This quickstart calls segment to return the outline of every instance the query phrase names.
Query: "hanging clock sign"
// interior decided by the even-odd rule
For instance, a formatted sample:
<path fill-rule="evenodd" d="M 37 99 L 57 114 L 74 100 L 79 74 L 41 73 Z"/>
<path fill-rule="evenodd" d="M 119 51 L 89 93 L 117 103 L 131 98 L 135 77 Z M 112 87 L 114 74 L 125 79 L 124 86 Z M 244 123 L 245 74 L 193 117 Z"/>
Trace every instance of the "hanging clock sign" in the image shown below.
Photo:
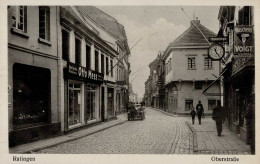
<path fill-rule="evenodd" d="M 211 45 L 208 50 L 208 54 L 211 59 L 215 61 L 217 60 L 221 60 L 223 57 L 225 53 L 224 47 L 220 44 L 215 43 Z"/>

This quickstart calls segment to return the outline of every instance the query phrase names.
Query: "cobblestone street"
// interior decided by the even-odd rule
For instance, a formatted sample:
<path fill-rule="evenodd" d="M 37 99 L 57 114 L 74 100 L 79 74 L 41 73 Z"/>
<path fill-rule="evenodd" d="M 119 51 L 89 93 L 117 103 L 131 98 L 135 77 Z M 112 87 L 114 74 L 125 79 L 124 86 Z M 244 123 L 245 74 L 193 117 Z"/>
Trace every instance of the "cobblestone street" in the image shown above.
<path fill-rule="evenodd" d="M 102 154 L 106 153 L 113 154 L 191 154 L 193 151 L 193 138 L 192 133 L 189 128 L 186 124 L 188 118 L 182 117 L 175 117 L 169 116 L 157 111 L 147 108 L 146 111 L 146 119 L 142 121 L 137 120 L 135 121 L 129 121 L 125 123 L 108 129 L 77 140 L 68 142 L 35 152 L 34 153 L 62 154 L 84 154 L 82 153 L 91 154 Z"/>

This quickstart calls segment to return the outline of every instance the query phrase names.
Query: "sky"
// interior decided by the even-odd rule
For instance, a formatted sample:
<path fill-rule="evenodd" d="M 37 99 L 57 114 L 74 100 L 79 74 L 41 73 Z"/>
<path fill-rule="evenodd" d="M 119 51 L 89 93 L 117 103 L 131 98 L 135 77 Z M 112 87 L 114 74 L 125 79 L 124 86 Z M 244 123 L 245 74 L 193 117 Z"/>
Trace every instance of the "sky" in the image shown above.
<path fill-rule="evenodd" d="M 128 41 L 129 46 L 131 50 L 131 54 L 129 59 L 131 66 L 130 82 L 132 83 L 134 93 L 137 93 L 139 98 L 143 97 L 145 90 L 145 86 L 144 84 L 150 74 L 148 65 L 155 59 L 160 51 L 165 51 L 169 43 L 173 41 L 187 29 L 188 29 L 190 25 L 190 21 L 197 17 L 201 21 L 199 22 L 213 32 L 217 33 L 219 29 L 218 14 L 219 10 L 219 6 L 97 6 L 100 9 L 111 16 L 115 18 L 118 22 L 124 26 L 126 33 Z M 181 7 L 185 10 L 181 11 Z"/>

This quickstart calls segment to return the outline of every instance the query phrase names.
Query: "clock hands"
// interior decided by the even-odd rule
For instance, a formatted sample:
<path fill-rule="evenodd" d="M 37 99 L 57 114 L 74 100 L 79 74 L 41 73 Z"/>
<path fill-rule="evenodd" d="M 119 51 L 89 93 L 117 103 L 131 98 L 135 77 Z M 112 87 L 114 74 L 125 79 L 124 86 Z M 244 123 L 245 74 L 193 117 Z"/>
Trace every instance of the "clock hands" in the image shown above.
<path fill-rule="evenodd" d="M 216 48 L 214 49 L 216 53 L 219 57 L 220 57 L 220 56 L 216 50 Z"/>

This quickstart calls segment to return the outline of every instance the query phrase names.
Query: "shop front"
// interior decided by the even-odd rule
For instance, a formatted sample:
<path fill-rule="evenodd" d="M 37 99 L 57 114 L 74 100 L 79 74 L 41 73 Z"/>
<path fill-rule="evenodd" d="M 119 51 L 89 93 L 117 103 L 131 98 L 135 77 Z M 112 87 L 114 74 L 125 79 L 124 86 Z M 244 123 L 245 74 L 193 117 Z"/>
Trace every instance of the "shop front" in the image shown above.
<path fill-rule="evenodd" d="M 64 95 L 65 101 L 64 109 L 65 121 L 64 126 L 66 131 L 89 124 L 100 121 L 101 120 L 100 101 L 101 83 L 102 85 L 104 75 L 98 72 L 90 70 L 84 67 L 68 62 L 67 66 L 64 70 L 65 96 Z"/>

